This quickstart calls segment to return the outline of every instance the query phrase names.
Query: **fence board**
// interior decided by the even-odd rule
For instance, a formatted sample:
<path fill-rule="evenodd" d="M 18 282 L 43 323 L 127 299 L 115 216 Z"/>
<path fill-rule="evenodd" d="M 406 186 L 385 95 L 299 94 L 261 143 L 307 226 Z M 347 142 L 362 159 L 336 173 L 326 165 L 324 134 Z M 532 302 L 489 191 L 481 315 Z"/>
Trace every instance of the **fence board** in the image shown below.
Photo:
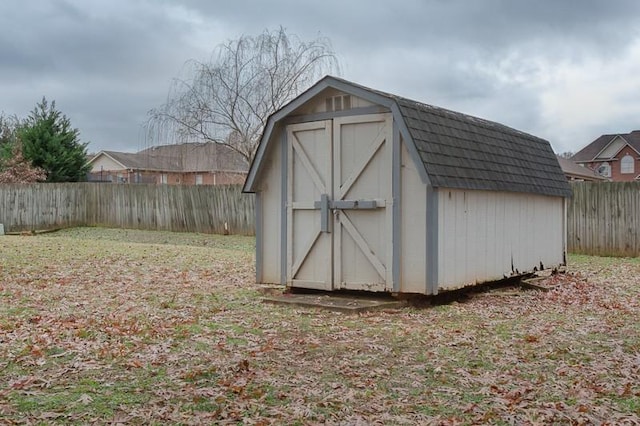
<path fill-rule="evenodd" d="M 78 226 L 99 226 L 173 231 L 254 235 L 254 196 L 241 193 L 241 185 L 210 186 L 179 186 L 144 184 L 128 185 L 120 184 L 73 183 L 24 185 L 0 185 L 0 221 L 4 226 L 6 232 L 16 232 Z"/>
<path fill-rule="evenodd" d="M 640 182 L 607 182 L 603 183 L 581 182 L 572 182 L 573 197 L 568 204 L 568 252 L 607 256 L 638 256 L 640 252 L 640 241 L 639 237 L 640 223 Z"/>

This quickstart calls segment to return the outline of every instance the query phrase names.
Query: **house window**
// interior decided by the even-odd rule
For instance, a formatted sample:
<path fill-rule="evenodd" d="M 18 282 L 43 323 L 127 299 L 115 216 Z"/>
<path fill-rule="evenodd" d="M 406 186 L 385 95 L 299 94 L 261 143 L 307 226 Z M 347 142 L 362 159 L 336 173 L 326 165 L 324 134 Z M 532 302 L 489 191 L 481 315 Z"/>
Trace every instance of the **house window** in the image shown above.
<path fill-rule="evenodd" d="M 620 165 L 622 174 L 627 174 L 634 173 L 634 159 L 631 155 L 627 154 L 621 159 Z"/>
<path fill-rule="evenodd" d="M 198 185 L 202 185 L 203 183 L 203 175 L 201 174 L 196 174 L 195 177 L 195 184 Z"/>
<path fill-rule="evenodd" d="M 609 163 L 605 162 L 604 161 L 597 169 L 597 173 L 604 177 L 611 177 L 611 167 Z"/>
<path fill-rule="evenodd" d="M 160 183 L 163 184 L 167 184 L 168 182 L 168 178 L 167 174 L 164 174 L 164 173 L 160 175 Z"/>

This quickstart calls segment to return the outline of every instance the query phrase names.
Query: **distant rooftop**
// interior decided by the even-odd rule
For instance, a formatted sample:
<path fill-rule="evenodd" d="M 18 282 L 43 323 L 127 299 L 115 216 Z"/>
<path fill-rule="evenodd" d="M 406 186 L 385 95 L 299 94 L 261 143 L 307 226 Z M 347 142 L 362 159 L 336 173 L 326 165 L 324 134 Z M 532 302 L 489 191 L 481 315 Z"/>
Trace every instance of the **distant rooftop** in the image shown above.
<path fill-rule="evenodd" d="M 212 142 L 205 143 L 188 143 L 152 146 L 136 153 L 129 153 L 114 151 L 100 151 L 130 169 L 145 170 L 188 172 L 217 171 L 234 172 L 244 172 L 248 171 L 248 165 L 242 156 L 227 146 Z"/>

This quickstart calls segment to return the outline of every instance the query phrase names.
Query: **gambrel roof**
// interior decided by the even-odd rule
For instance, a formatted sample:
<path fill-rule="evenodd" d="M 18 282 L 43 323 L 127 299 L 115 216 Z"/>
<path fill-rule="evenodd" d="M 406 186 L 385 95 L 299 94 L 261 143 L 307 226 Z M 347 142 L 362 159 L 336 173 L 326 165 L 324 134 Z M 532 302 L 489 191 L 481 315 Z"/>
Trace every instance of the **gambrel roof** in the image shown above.
<path fill-rule="evenodd" d="M 550 145 L 547 141 L 497 123 L 415 101 L 362 86 L 336 77 L 326 76 L 304 93 L 270 117 L 243 190 L 247 192 L 254 192 L 256 178 L 261 168 L 266 146 L 271 139 L 271 134 L 285 117 L 323 91 L 330 88 L 365 99 L 375 104 L 388 108 L 392 113 L 409 152 L 416 162 L 423 181 L 437 188 L 444 188 L 501 191 L 528 193 L 567 197 L 571 197 L 571 190 Z"/>

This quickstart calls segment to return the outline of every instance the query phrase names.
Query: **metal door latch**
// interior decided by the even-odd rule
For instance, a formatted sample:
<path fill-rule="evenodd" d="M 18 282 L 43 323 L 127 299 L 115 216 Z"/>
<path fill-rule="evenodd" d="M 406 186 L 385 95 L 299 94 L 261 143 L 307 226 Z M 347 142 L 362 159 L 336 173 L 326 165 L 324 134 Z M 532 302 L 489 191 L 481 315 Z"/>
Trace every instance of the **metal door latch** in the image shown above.
<path fill-rule="evenodd" d="M 314 209 L 320 209 L 321 221 L 321 232 L 330 233 L 329 226 L 329 198 L 327 194 L 321 194 L 321 198 L 320 201 L 314 201 Z"/>

